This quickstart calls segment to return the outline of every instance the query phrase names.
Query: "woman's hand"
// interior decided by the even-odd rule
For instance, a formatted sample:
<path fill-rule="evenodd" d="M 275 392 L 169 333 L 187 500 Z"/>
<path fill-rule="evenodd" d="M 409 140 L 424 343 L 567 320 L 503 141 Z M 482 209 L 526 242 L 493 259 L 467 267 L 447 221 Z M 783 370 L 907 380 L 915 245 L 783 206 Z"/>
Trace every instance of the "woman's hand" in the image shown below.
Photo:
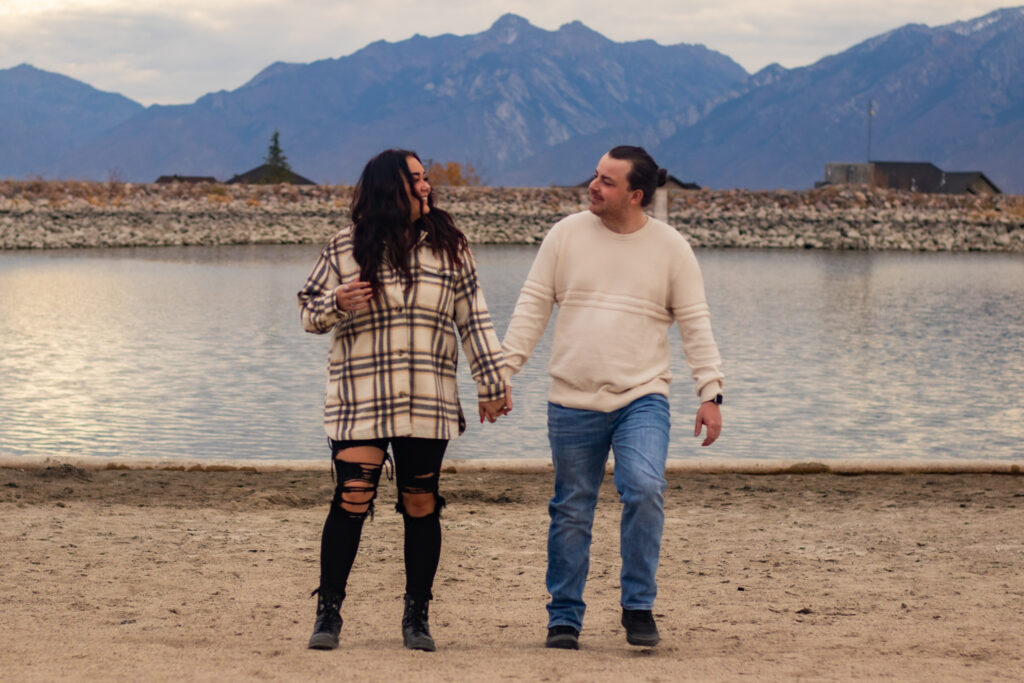
<path fill-rule="evenodd" d="M 505 398 L 489 401 L 479 401 L 479 407 L 481 423 L 486 419 L 493 424 L 499 417 L 508 414 L 513 409 L 513 403 L 511 395 L 511 386 L 506 384 Z"/>
<path fill-rule="evenodd" d="M 334 290 L 337 308 L 343 311 L 353 311 L 362 309 L 367 307 L 373 294 L 371 286 L 368 282 L 358 281 L 340 285 Z"/>

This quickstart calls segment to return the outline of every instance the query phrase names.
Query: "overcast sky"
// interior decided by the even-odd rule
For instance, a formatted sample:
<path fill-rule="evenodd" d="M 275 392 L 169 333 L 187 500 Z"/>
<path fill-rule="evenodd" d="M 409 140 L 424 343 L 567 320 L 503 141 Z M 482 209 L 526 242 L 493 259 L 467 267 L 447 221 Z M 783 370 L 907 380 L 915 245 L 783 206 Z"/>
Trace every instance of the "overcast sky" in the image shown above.
<path fill-rule="evenodd" d="M 913 22 L 935 26 L 972 18 L 1015 3 L 977 0 L 862 0 L 841 3 L 829 0 L 553 0 L 283 0 L 0 0 L 0 69 L 27 63 L 81 80 L 100 89 L 120 93 L 146 105 L 189 103 L 208 92 L 236 88 L 274 61 L 305 62 L 348 55 L 375 40 L 400 41 L 418 33 L 429 37 L 445 33 L 461 35 L 483 32 L 506 11 L 518 14 L 540 28 L 552 30 L 575 19 L 615 41 L 652 39 L 662 44 L 699 43 L 725 54 L 753 72 L 775 61 L 787 67 L 804 66 L 882 32 Z"/>

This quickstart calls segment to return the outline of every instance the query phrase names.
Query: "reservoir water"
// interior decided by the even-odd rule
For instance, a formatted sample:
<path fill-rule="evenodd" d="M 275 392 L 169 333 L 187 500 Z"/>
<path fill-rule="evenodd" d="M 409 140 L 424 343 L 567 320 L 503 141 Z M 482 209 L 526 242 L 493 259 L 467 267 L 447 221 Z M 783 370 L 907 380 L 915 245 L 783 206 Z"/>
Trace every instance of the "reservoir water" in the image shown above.
<path fill-rule="evenodd" d="M 676 330 L 671 331 L 674 353 L 672 458 L 750 458 L 762 460 L 897 459 L 1002 461 L 1024 457 L 1024 260 L 1020 255 L 728 250 L 700 250 L 700 259 L 726 375 L 723 437 L 707 450 L 692 435 L 696 401 Z M 176 460 L 233 459 L 286 460 L 328 457 L 320 418 L 328 338 L 302 332 L 294 299 L 320 249 L 308 246 L 217 247 L 0 252 L 0 457 L 75 455 Z M 514 384 L 515 411 L 494 426 L 476 421 L 475 393 L 463 360 L 459 387 L 470 428 L 448 451 L 455 458 L 547 458 L 545 427 L 549 333 Z M 536 247 L 478 246 L 474 250 L 499 337 L 503 333 Z"/>

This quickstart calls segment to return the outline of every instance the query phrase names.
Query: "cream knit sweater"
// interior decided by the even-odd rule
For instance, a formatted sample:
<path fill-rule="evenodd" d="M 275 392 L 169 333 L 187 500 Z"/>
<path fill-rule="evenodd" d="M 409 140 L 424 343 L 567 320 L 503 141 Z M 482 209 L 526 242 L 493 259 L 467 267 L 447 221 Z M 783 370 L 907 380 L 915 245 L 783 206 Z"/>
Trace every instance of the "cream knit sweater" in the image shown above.
<path fill-rule="evenodd" d="M 651 218 L 642 229 L 624 236 L 611 231 L 590 211 L 569 215 L 555 225 L 544 240 L 521 291 L 502 345 L 509 374 L 515 374 L 524 366 L 546 328 L 555 303 L 559 306 L 549 370 L 553 379 L 549 401 L 566 407 L 611 412 L 647 394 L 668 395 L 670 352 L 667 331 L 674 321 L 680 329 L 686 360 L 701 401 L 711 400 L 721 389 L 723 377 L 719 353 L 712 334 L 702 277 L 695 255 L 686 239 L 665 223 Z"/>

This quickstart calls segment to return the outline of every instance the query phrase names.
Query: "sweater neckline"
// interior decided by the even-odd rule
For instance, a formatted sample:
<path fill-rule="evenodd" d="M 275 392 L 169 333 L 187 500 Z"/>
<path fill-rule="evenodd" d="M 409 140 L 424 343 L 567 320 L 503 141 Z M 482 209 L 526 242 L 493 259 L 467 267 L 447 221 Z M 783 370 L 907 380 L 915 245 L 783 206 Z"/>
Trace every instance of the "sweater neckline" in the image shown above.
<path fill-rule="evenodd" d="M 630 233 L 619 233 L 610 229 L 603 223 L 599 217 L 591 213 L 595 220 L 597 228 L 611 238 L 618 241 L 628 241 L 637 239 L 642 235 L 647 233 L 651 225 L 652 219 L 648 214 L 646 220 L 643 226 L 636 230 Z"/>

